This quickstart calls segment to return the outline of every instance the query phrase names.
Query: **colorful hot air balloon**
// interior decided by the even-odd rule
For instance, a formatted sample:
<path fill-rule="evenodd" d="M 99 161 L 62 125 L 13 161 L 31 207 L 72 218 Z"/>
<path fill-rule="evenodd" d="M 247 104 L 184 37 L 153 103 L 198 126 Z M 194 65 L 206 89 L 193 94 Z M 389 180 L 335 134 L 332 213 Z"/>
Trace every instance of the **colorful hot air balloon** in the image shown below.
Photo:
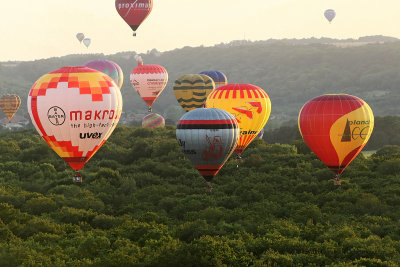
<path fill-rule="evenodd" d="M 331 22 L 335 17 L 336 15 L 336 12 L 332 9 L 327 9 L 324 13 L 325 18 L 329 21 L 330 24 Z"/>
<path fill-rule="evenodd" d="M 1 109 L 7 117 L 10 122 L 13 117 L 18 110 L 21 104 L 21 100 L 19 96 L 14 94 L 5 95 L 0 98 L 0 107 Z"/>
<path fill-rule="evenodd" d="M 80 42 L 82 42 L 85 37 L 83 33 L 78 33 L 77 32 L 76 37 L 79 41 Z"/>
<path fill-rule="evenodd" d="M 130 78 L 132 87 L 133 87 L 144 101 L 145 101 L 149 108 L 149 112 L 153 111 L 151 107 L 166 86 L 168 81 L 168 74 L 167 70 L 163 67 L 159 65 L 144 65 L 141 57 L 137 55 L 136 60 L 138 61 L 138 65 L 131 73 Z"/>
<path fill-rule="evenodd" d="M 187 74 L 182 76 L 175 81 L 173 89 L 175 95 L 178 102 L 186 112 L 190 111 L 194 109 L 204 107 L 207 97 L 215 88 L 215 84 L 213 80 L 209 76 L 201 74 Z"/>
<path fill-rule="evenodd" d="M 28 110 L 33 124 L 38 132 L 53 150 L 70 165 L 75 172 L 75 179 L 80 178 L 79 171 L 86 163 L 106 141 L 116 127 L 122 112 L 122 98 L 119 88 L 110 77 L 98 71 L 85 67 L 64 67 L 58 70 L 51 72 L 43 76 L 35 83 L 30 91 L 27 102 Z"/>
<path fill-rule="evenodd" d="M 91 43 L 91 39 L 89 38 L 84 38 L 83 41 L 84 45 L 88 48 L 89 47 Z"/>
<path fill-rule="evenodd" d="M 229 84 L 227 78 L 225 74 L 219 71 L 204 71 L 199 74 L 203 74 L 208 76 L 212 78 L 217 88 L 221 86 Z"/>
<path fill-rule="evenodd" d="M 224 110 L 212 108 L 208 109 L 204 108 L 200 108 L 191 111 L 183 115 L 179 121 L 177 126 L 176 133 L 178 143 L 186 157 L 188 158 L 208 183 L 208 191 L 212 191 L 210 182 L 223 166 L 236 147 L 239 136 L 239 127 L 234 117 Z"/>
<path fill-rule="evenodd" d="M 164 118 L 160 115 L 156 113 L 151 113 L 143 118 L 142 121 L 142 127 L 145 128 L 160 128 L 165 127 L 165 122 Z"/>
<path fill-rule="evenodd" d="M 97 70 L 106 74 L 112 78 L 118 86 L 120 88 L 122 88 L 123 82 L 123 74 L 122 70 L 119 65 L 112 61 L 106 60 L 94 60 L 89 62 L 88 62 L 83 66 Z"/>
<path fill-rule="evenodd" d="M 235 150 L 238 155 L 238 160 L 241 160 L 241 154 L 245 149 L 257 136 L 261 129 L 263 129 L 270 115 L 271 109 L 271 103 L 269 98 L 265 91 L 260 88 L 260 87 L 249 84 L 227 84 L 229 85 L 222 86 L 214 90 L 208 97 L 206 103 L 206 108 L 219 108 L 227 111 L 233 115 L 237 119 L 240 129 L 240 133 L 241 135 L 236 150 Z"/>
<path fill-rule="evenodd" d="M 262 129 L 260 129 L 262 130 L 258 133 L 257 138 L 261 140 L 263 139 L 264 132 L 265 132 L 264 128 Z"/>
<path fill-rule="evenodd" d="M 368 141 L 372 132 L 374 125 L 374 118 L 373 113 L 368 104 L 361 99 L 351 95 L 341 94 L 335 95 L 324 95 L 314 98 L 306 103 L 301 110 L 299 116 L 298 121 L 299 129 L 305 142 L 321 161 L 322 161 L 337 175 L 335 179 L 335 184 L 340 184 L 339 176 L 350 163 L 359 153 Z"/>
<path fill-rule="evenodd" d="M 153 5 L 153 0 L 115 0 L 115 6 L 119 14 L 132 29 L 134 33 L 133 32 L 133 36 L 137 36 L 135 32 L 137 29 L 150 13 L 152 9 Z"/>

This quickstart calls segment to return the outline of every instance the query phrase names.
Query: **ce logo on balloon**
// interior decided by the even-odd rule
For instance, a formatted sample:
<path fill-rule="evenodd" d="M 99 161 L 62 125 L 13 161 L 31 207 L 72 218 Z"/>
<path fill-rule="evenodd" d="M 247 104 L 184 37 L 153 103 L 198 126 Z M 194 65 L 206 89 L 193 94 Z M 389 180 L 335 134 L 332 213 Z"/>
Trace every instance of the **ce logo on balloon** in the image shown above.
<path fill-rule="evenodd" d="M 352 131 L 352 138 L 353 140 L 357 140 L 358 138 L 362 138 L 360 139 L 365 140 L 368 135 L 369 126 L 367 126 L 361 129 L 360 127 L 355 127 Z"/>

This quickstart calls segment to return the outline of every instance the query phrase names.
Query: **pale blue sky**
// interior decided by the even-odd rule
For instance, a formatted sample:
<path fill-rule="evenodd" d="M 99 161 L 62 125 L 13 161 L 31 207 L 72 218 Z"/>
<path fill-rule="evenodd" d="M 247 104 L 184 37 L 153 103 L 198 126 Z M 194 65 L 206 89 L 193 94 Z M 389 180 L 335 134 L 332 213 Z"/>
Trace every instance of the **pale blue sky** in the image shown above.
<path fill-rule="evenodd" d="M 305 38 L 309 37 L 356 38 L 367 35 L 387 35 L 400 38 L 400 0 L 394 0 L 214 0 L 154 0 L 154 8 L 150 15 L 138 30 L 136 39 L 131 36 L 131 30 L 116 12 L 113 0 L 1 0 L 0 5 L 2 12 L 0 19 L 0 36 L 1 46 L 0 61 L 13 60 L 29 60 L 80 53 L 99 53 L 110 54 L 123 51 L 145 52 L 153 48 L 164 51 L 186 46 L 213 45 L 218 43 L 241 39 L 262 40 L 273 38 Z M 88 50 L 75 39 L 76 32 L 82 32 L 92 39 L 92 43 Z M 335 20 L 330 25 L 323 16 L 324 10 L 330 8 L 335 9 L 337 13 Z"/>

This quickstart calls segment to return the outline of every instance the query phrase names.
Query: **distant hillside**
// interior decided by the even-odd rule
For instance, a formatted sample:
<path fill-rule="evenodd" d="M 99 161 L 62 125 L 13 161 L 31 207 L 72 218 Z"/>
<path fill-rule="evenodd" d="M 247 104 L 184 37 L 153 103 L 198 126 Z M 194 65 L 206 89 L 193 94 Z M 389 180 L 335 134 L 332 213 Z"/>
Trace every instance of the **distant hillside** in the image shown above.
<path fill-rule="evenodd" d="M 269 94 L 272 104 L 272 115 L 268 126 L 275 127 L 286 121 L 295 120 L 302 105 L 311 98 L 326 93 L 346 93 L 359 96 L 369 103 L 377 116 L 399 115 L 400 89 L 400 43 L 396 38 L 380 36 L 370 36 L 357 39 L 337 40 L 328 38 L 293 40 L 239 41 L 207 47 L 185 47 L 161 53 L 154 49 L 143 55 L 145 63 L 161 64 L 168 69 L 170 79 L 167 87 L 154 105 L 154 111 L 162 114 L 173 123 L 184 113 L 175 100 L 172 88 L 174 81 L 181 75 L 188 73 L 198 73 L 204 70 L 220 70 L 227 74 L 230 83 L 251 83 L 262 87 Z M 24 62 L 2 62 L 0 66 L 0 93 L 18 93 L 24 101 L 19 114 L 26 117 L 26 97 L 31 86 L 41 75 L 66 65 L 81 65 L 90 60 L 106 58 L 116 62 L 124 69 L 125 77 L 123 88 L 125 114 L 136 113 L 138 118 L 147 111 L 144 103 L 132 88 L 129 81 L 129 74 L 136 65 L 134 58 L 135 51 L 106 55 L 100 54 L 75 55 Z M 340 46 L 336 44 L 350 44 L 364 44 L 360 46 L 345 45 Z"/>

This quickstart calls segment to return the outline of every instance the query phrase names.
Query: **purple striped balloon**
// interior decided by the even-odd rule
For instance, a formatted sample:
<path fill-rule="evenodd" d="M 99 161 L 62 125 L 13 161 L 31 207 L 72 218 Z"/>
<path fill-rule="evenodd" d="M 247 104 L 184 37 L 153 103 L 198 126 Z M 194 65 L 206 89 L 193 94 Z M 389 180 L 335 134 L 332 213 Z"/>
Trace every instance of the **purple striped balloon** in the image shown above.
<path fill-rule="evenodd" d="M 146 128 L 150 128 L 165 127 L 165 122 L 164 118 L 160 115 L 156 113 L 151 113 L 143 118 L 142 121 L 142 127 Z"/>

